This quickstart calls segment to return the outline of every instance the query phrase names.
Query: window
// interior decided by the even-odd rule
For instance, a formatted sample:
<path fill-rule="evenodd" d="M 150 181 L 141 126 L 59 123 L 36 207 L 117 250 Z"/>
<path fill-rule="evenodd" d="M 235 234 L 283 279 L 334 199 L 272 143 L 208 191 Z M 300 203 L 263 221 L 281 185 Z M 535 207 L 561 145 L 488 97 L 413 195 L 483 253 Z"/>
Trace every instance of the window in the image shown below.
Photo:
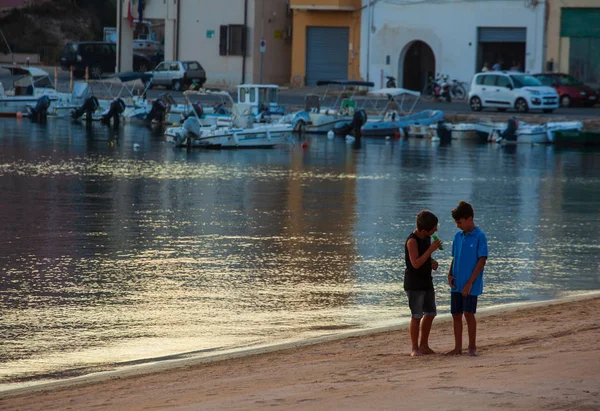
<path fill-rule="evenodd" d="M 512 87 L 510 80 L 506 77 L 502 76 L 499 76 L 497 82 L 497 86 L 500 87 L 508 88 L 510 86 Z"/>
<path fill-rule="evenodd" d="M 160 63 L 155 69 L 157 71 L 167 71 L 168 67 L 169 67 L 169 63 L 163 62 L 164 63 Z"/>
<path fill-rule="evenodd" d="M 246 27 L 243 25 L 220 25 L 219 55 L 224 56 L 228 55 L 235 56 L 242 56 L 246 55 Z"/>
<path fill-rule="evenodd" d="M 559 82 L 561 85 L 572 86 L 578 86 L 583 84 L 578 80 L 573 77 L 567 75 L 563 75 L 559 77 Z"/>
<path fill-rule="evenodd" d="M 195 62 L 186 62 L 188 63 L 184 63 L 184 64 L 189 71 L 196 71 L 201 69 L 199 63 Z"/>
<path fill-rule="evenodd" d="M 484 85 L 491 86 L 497 85 L 496 84 L 496 80 L 498 76 L 494 75 L 487 75 L 484 81 Z"/>
<path fill-rule="evenodd" d="M 482 76 L 478 76 L 476 80 L 476 84 L 479 85 L 483 85 L 485 80 L 487 76 L 485 75 L 480 75 Z"/>
<path fill-rule="evenodd" d="M 515 85 L 515 88 L 519 88 L 529 86 L 541 86 L 542 84 L 539 80 L 532 76 L 528 75 L 512 75 L 510 76 L 513 81 Z"/>
<path fill-rule="evenodd" d="M 540 75 L 542 76 L 536 76 L 537 79 L 544 85 L 549 86 L 553 86 L 554 84 L 554 78 L 550 76 Z"/>
<path fill-rule="evenodd" d="M 179 71 L 180 67 L 179 69 L 179 63 L 177 62 L 172 62 L 170 65 L 170 70 L 173 71 Z"/>

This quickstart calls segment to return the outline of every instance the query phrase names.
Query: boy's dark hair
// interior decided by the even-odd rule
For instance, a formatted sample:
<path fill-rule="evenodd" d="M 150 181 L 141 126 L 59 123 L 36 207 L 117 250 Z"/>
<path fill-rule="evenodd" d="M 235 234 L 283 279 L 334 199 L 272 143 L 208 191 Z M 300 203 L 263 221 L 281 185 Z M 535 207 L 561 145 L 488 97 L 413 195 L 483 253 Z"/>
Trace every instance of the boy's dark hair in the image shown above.
<path fill-rule="evenodd" d="M 416 218 L 416 222 L 417 230 L 422 231 L 420 230 L 430 231 L 434 229 L 438 224 L 438 220 L 437 216 L 428 210 L 423 210 L 418 214 Z"/>
<path fill-rule="evenodd" d="M 473 207 L 468 202 L 461 200 L 457 206 L 457 207 L 452 210 L 451 212 L 452 218 L 456 221 L 461 219 L 470 217 L 474 218 L 474 214 Z"/>

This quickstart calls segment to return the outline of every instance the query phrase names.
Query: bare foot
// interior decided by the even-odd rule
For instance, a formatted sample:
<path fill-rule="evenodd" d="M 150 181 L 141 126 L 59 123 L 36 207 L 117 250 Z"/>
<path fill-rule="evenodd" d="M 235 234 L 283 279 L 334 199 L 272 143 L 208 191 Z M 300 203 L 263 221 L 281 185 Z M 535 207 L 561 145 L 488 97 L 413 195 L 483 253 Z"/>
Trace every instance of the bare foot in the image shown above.
<path fill-rule="evenodd" d="M 458 349 L 454 349 L 450 351 L 444 354 L 444 355 L 449 356 L 455 356 L 462 355 L 462 350 Z"/>
<path fill-rule="evenodd" d="M 420 350 L 416 349 L 418 350 L 414 350 L 411 352 L 411 356 L 414 357 L 418 356 L 422 356 L 423 354 Z"/>
<path fill-rule="evenodd" d="M 431 348 L 427 347 L 422 347 L 419 349 L 423 355 L 426 355 L 435 354 L 435 353 Z"/>
<path fill-rule="evenodd" d="M 474 356 L 472 357 L 478 356 L 477 350 L 473 348 L 469 348 L 468 351 L 468 356 Z"/>

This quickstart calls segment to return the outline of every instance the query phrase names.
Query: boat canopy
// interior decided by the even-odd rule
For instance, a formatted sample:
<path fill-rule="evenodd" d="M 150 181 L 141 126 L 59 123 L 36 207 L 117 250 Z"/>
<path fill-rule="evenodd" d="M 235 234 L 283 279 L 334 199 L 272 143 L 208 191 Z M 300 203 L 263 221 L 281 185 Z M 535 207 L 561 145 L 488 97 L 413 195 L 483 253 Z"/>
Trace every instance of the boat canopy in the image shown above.
<path fill-rule="evenodd" d="M 374 87 L 374 83 L 372 82 L 363 81 L 345 80 L 319 80 L 321 81 L 317 81 L 317 86 L 335 85 L 348 86 L 357 86 L 370 87 Z"/>
<path fill-rule="evenodd" d="M 241 84 L 237 86 L 238 90 L 240 88 L 274 88 L 278 89 L 279 87 L 278 85 L 272 84 Z"/>
<path fill-rule="evenodd" d="M 369 92 L 370 95 L 381 96 L 386 95 L 390 95 L 394 97 L 402 95 L 410 95 L 416 97 L 420 97 L 421 93 L 417 91 L 400 88 L 381 88 L 383 89 L 374 90 Z"/>
<path fill-rule="evenodd" d="M 0 67 L 7 70 L 11 72 L 11 75 L 20 75 L 36 77 L 49 76 L 49 73 L 37 67 L 13 66 L 15 65 L 2 65 Z"/>
<path fill-rule="evenodd" d="M 122 73 L 117 73 L 111 76 L 106 79 L 110 79 L 114 78 L 119 79 L 122 83 L 138 80 L 142 80 L 142 82 L 146 82 L 153 78 L 153 73 L 129 72 L 124 72 Z"/>
<path fill-rule="evenodd" d="M 203 97 L 217 97 L 224 101 L 233 105 L 235 103 L 232 98 L 228 91 L 221 90 L 217 91 L 207 90 L 188 90 L 183 93 L 185 99 L 190 101 L 190 97 L 194 96 L 200 99 Z"/>

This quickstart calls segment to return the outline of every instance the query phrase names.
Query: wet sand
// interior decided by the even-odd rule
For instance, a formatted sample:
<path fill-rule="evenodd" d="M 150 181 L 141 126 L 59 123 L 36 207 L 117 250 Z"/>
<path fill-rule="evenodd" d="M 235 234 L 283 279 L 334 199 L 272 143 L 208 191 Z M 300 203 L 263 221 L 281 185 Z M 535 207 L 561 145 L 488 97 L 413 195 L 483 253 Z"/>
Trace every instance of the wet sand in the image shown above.
<path fill-rule="evenodd" d="M 0 410 L 170 409 L 187 410 L 256 410 L 270 408 L 302 410 L 325 409 L 363 410 L 432 409 L 536 409 L 599 410 L 600 403 L 600 295 L 596 294 L 518 307 L 508 307 L 478 313 L 478 357 L 433 355 L 411 358 L 407 327 L 275 350 L 271 352 L 250 351 L 250 355 L 221 356 L 216 360 L 188 360 L 86 378 L 9 392 L 0 392 Z M 429 345 L 440 353 L 453 349 L 452 321 L 447 317 L 435 320 Z"/>

